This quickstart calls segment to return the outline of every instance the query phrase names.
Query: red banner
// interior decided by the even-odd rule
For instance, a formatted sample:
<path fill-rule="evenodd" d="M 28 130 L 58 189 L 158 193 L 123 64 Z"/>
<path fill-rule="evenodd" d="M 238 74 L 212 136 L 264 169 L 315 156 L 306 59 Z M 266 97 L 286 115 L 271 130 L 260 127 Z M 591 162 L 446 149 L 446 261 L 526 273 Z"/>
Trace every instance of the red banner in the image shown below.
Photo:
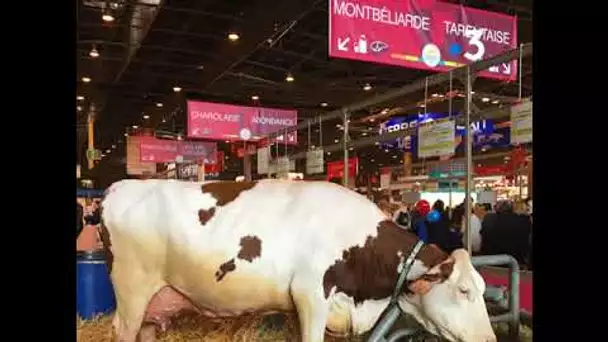
<path fill-rule="evenodd" d="M 222 151 L 217 151 L 217 158 L 216 163 L 212 164 L 206 164 L 204 165 L 206 174 L 215 176 L 222 172 L 224 169 L 224 152 Z"/>
<path fill-rule="evenodd" d="M 479 177 L 480 176 L 482 177 L 485 176 L 503 175 L 506 173 L 506 169 L 505 165 L 494 165 L 492 166 L 487 166 L 475 167 L 474 170 L 475 175 Z"/>
<path fill-rule="evenodd" d="M 207 164 L 212 164 L 216 163 L 217 155 L 217 144 L 210 142 L 202 142 L 182 141 L 159 139 L 147 136 L 140 138 L 140 158 L 141 162 L 149 162 L 158 163 L 175 162 L 179 155 L 185 161 L 192 161 L 203 160 Z"/>
<path fill-rule="evenodd" d="M 291 110 L 257 107 L 250 107 L 188 100 L 187 104 L 188 122 L 188 137 L 222 140 L 248 140 L 256 141 L 261 139 L 268 134 L 278 132 L 297 125 L 297 110 Z M 297 144 L 297 132 L 291 132 L 287 134 L 287 144 Z M 277 142 L 286 143 L 282 135 L 276 138 Z"/>
<path fill-rule="evenodd" d="M 335 57 L 442 72 L 480 60 L 487 59 L 513 49 L 517 47 L 517 17 L 433 0 L 329 0 L 329 56 Z M 517 75 L 517 67 L 516 60 L 493 66 L 479 74 L 484 77 L 514 81 Z"/>
<path fill-rule="evenodd" d="M 343 178 L 344 172 L 344 161 L 336 161 L 334 162 L 327 162 L 327 181 L 335 178 Z M 353 177 L 357 175 L 359 162 L 358 157 L 353 158 L 348 158 L 348 172 L 350 177 Z"/>

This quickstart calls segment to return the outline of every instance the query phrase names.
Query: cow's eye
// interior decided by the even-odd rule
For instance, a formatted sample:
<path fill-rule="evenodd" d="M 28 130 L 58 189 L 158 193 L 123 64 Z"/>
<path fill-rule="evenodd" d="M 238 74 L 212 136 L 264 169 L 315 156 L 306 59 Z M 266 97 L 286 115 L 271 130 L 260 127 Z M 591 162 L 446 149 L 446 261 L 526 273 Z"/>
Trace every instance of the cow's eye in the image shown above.
<path fill-rule="evenodd" d="M 469 293 L 469 289 L 464 288 L 460 288 L 459 291 L 461 294 L 468 295 Z"/>

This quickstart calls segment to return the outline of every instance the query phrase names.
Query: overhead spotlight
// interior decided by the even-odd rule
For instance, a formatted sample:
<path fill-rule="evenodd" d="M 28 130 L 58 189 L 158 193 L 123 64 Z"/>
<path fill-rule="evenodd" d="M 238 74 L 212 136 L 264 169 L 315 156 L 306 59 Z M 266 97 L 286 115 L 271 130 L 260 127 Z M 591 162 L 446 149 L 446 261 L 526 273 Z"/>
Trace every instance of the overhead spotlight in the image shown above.
<path fill-rule="evenodd" d="M 422 103 L 417 107 L 424 108 L 427 106 L 423 103 Z"/>
<path fill-rule="evenodd" d="M 322 107 L 327 107 L 328 105 L 328 103 L 324 102 L 323 102 L 319 105 Z"/>
<path fill-rule="evenodd" d="M 111 151 L 112 150 L 108 149 L 107 148 L 106 153 L 111 153 Z"/>
<path fill-rule="evenodd" d="M 161 107 L 163 107 L 163 104 L 159 102 L 155 104 L 157 105 L 156 106 L 160 108 Z"/>
<path fill-rule="evenodd" d="M 100 156 L 101 158 L 105 158 L 106 156 L 106 154 L 101 154 Z"/>
<path fill-rule="evenodd" d="M 150 116 L 148 115 L 143 115 L 143 119 L 147 119 L 146 120 L 150 118 Z"/>
<path fill-rule="evenodd" d="M 368 83 L 367 83 L 363 86 L 363 90 L 366 91 L 368 91 L 372 89 L 372 86 Z"/>
<path fill-rule="evenodd" d="M 105 11 L 102 16 L 102 20 L 106 22 L 113 22 L 115 19 L 113 15 L 108 11 Z"/>
<path fill-rule="evenodd" d="M 284 79 L 288 82 L 293 82 L 295 80 L 293 76 L 291 74 L 287 74 L 286 78 Z"/>
<path fill-rule="evenodd" d="M 469 92 L 473 95 L 476 93 L 473 91 Z"/>
<path fill-rule="evenodd" d="M 81 106 L 77 106 L 77 111 L 82 111 L 82 107 Z"/>
<path fill-rule="evenodd" d="M 494 100 L 490 103 L 495 104 L 499 104 L 500 101 L 497 99 L 495 100 Z"/>
<path fill-rule="evenodd" d="M 373 123 L 375 120 L 374 118 L 370 118 L 369 121 Z"/>
<path fill-rule="evenodd" d="M 437 93 L 433 93 L 431 96 L 434 98 L 439 97 L 439 94 Z"/>
<path fill-rule="evenodd" d="M 480 100 L 482 100 L 482 102 L 486 103 L 490 101 L 491 100 L 487 97 L 484 97 Z"/>
<path fill-rule="evenodd" d="M 174 86 L 173 89 L 173 91 L 177 93 L 177 92 L 181 92 L 182 88 L 177 86 Z"/>
<path fill-rule="evenodd" d="M 79 101 L 83 101 L 85 99 L 84 96 L 77 96 L 77 100 Z"/>
<path fill-rule="evenodd" d="M 92 49 L 89 53 L 89 56 L 93 58 L 95 58 L 99 57 L 99 53 L 95 46 L 94 45 Z"/>
<path fill-rule="evenodd" d="M 339 143 L 339 139 L 335 139 L 334 142 L 335 143 Z"/>
<path fill-rule="evenodd" d="M 124 135 L 126 137 L 128 137 L 128 133 L 125 132 Z"/>
<path fill-rule="evenodd" d="M 89 77 L 84 76 L 84 77 L 81 78 L 82 82 L 87 83 L 91 82 L 91 78 Z"/>
<path fill-rule="evenodd" d="M 389 110 L 390 109 L 386 108 L 382 110 L 381 113 L 382 114 L 388 114 Z"/>
<path fill-rule="evenodd" d="M 163 117 L 162 122 L 165 123 L 166 121 L 165 117 L 164 119 Z"/>
<path fill-rule="evenodd" d="M 251 99 L 255 101 L 259 100 L 259 96 L 255 95 L 254 95 L 250 97 L 252 98 Z"/>
<path fill-rule="evenodd" d="M 240 37 L 237 33 L 233 32 L 232 32 L 228 34 L 228 39 L 232 41 L 237 41 Z"/>
<path fill-rule="evenodd" d="M 132 128 L 134 129 L 138 129 L 138 126 L 137 125 L 133 125 Z"/>
<path fill-rule="evenodd" d="M 181 135 L 177 135 L 177 140 L 182 140 L 182 136 Z"/>

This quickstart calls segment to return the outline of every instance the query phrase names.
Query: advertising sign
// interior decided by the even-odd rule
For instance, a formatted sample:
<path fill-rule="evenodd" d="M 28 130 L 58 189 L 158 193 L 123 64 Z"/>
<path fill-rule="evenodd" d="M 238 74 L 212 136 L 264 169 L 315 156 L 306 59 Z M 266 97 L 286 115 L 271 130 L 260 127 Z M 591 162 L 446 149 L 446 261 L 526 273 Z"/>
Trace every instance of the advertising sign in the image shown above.
<path fill-rule="evenodd" d="M 421 125 L 418 129 L 418 156 L 424 158 L 438 156 L 452 155 L 455 151 L 455 122 L 449 118 L 445 120 L 432 122 Z"/>
<path fill-rule="evenodd" d="M 161 139 L 157 139 L 153 137 L 140 137 L 140 158 L 141 162 L 161 163 L 173 162 L 179 159 L 181 162 L 200 161 L 204 161 L 205 164 L 214 164 L 217 160 L 217 144 L 210 142 L 203 142 L 181 141 Z"/>
<path fill-rule="evenodd" d="M 399 1 L 379 0 L 329 0 L 329 57 L 351 59 L 410 68 L 437 71 L 445 71 L 477 61 L 490 58 L 517 47 L 517 17 L 434 0 L 403 0 Z M 479 76 L 503 80 L 515 80 L 517 75 L 517 66 L 515 61 L 499 64 L 479 73 Z"/>
<path fill-rule="evenodd" d="M 316 150 L 306 151 L 306 173 L 309 174 L 324 173 L 324 149 L 314 149 Z"/>
<path fill-rule="evenodd" d="M 512 107 L 511 108 L 511 144 L 521 144 L 525 143 L 532 142 L 533 137 L 532 136 L 532 102 L 528 100 L 525 101 Z"/>
<path fill-rule="evenodd" d="M 484 120 L 471 123 L 471 127 L 473 135 L 473 150 L 486 149 L 508 146 L 510 144 L 508 128 L 495 128 L 493 120 Z M 428 113 L 394 117 L 380 124 L 379 133 L 381 134 L 403 130 L 410 128 L 416 127 L 420 124 L 447 117 L 447 114 L 439 113 Z M 407 136 L 390 141 L 386 141 L 381 144 L 385 148 L 400 148 L 407 152 L 412 152 L 417 157 L 417 142 L 416 135 L 411 136 Z M 456 152 L 459 153 L 464 149 L 464 138 L 465 133 L 464 126 L 456 125 Z"/>
<path fill-rule="evenodd" d="M 188 122 L 187 137 L 192 138 L 199 138 L 219 140 L 250 140 L 257 141 L 262 139 L 265 134 L 280 132 L 285 129 L 297 125 L 297 111 L 281 109 L 242 106 L 187 100 L 187 107 Z M 297 132 L 289 132 L 285 138 L 282 134 L 276 138 L 276 142 L 291 144 L 297 144 Z"/>
<path fill-rule="evenodd" d="M 140 140 L 147 137 L 141 136 L 127 136 L 126 139 L 126 167 L 128 175 L 152 175 L 156 173 L 156 164 L 148 162 L 142 162 L 140 155 Z"/>
<path fill-rule="evenodd" d="M 271 156 L 270 146 L 266 146 L 261 148 L 257 150 L 257 173 L 260 174 L 264 174 L 268 173 Z"/>
<path fill-rule="evenodd" d="M 344 163 L 341 159 L 340 161 L 330 162 L 327 163 L 327 180 L 331 180 L 335 178 L 343 178 L 344 172 Z M 358 172 L 359 159 L 357 157 L 353 158 L 348 158 L 348 172 L 350 177 L 356 176 Z"/>

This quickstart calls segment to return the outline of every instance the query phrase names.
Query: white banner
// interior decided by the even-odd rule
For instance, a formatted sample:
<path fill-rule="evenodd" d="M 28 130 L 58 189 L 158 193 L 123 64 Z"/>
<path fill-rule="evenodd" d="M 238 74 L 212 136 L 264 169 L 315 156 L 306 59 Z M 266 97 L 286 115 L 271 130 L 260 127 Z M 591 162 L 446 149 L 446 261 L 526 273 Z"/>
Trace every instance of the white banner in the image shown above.
<path fill-rule="evenodd" d="M 257 173 L 260 174 L 264 174 L 268 173 L 270 158 L 270 146 L 266 146 L 268 147 L 264 147 L 257 150 Z"/>
<path fill-rule="evenodd" d="M 521 103 L 511 107 L 511 144 L 520 144 L 532 142 L 532 112 L 533 106 L 531 100 L 525 100 Z"/>
<path fill-rule="evenodd" d="M 391 182 L 391 173 L 380 174 L 380 187 L 381 189 L 385 189 L 389 187 Z"/>
<path fill-rule="evenodd" d="M 306 174 L 324 173 L 324 149 L 316 149 L 311 151 L 306 152 Z"/>
<path fill-rule="evenodd" d="M 420 158 L 424 158 L 449 155 L 453 155 L 455 148 L 455 121 L 450 119 L 446 120 L 440 120 L 424 124 L 418 127 L 418 155 Z"/>
<path fill-rule="evenodd" d="M 289 157 L 279 157 L 278 159 L 277 157 L 276 172 L 277 174 L 288 173 L 290 170 L 290 161 Z"/>

